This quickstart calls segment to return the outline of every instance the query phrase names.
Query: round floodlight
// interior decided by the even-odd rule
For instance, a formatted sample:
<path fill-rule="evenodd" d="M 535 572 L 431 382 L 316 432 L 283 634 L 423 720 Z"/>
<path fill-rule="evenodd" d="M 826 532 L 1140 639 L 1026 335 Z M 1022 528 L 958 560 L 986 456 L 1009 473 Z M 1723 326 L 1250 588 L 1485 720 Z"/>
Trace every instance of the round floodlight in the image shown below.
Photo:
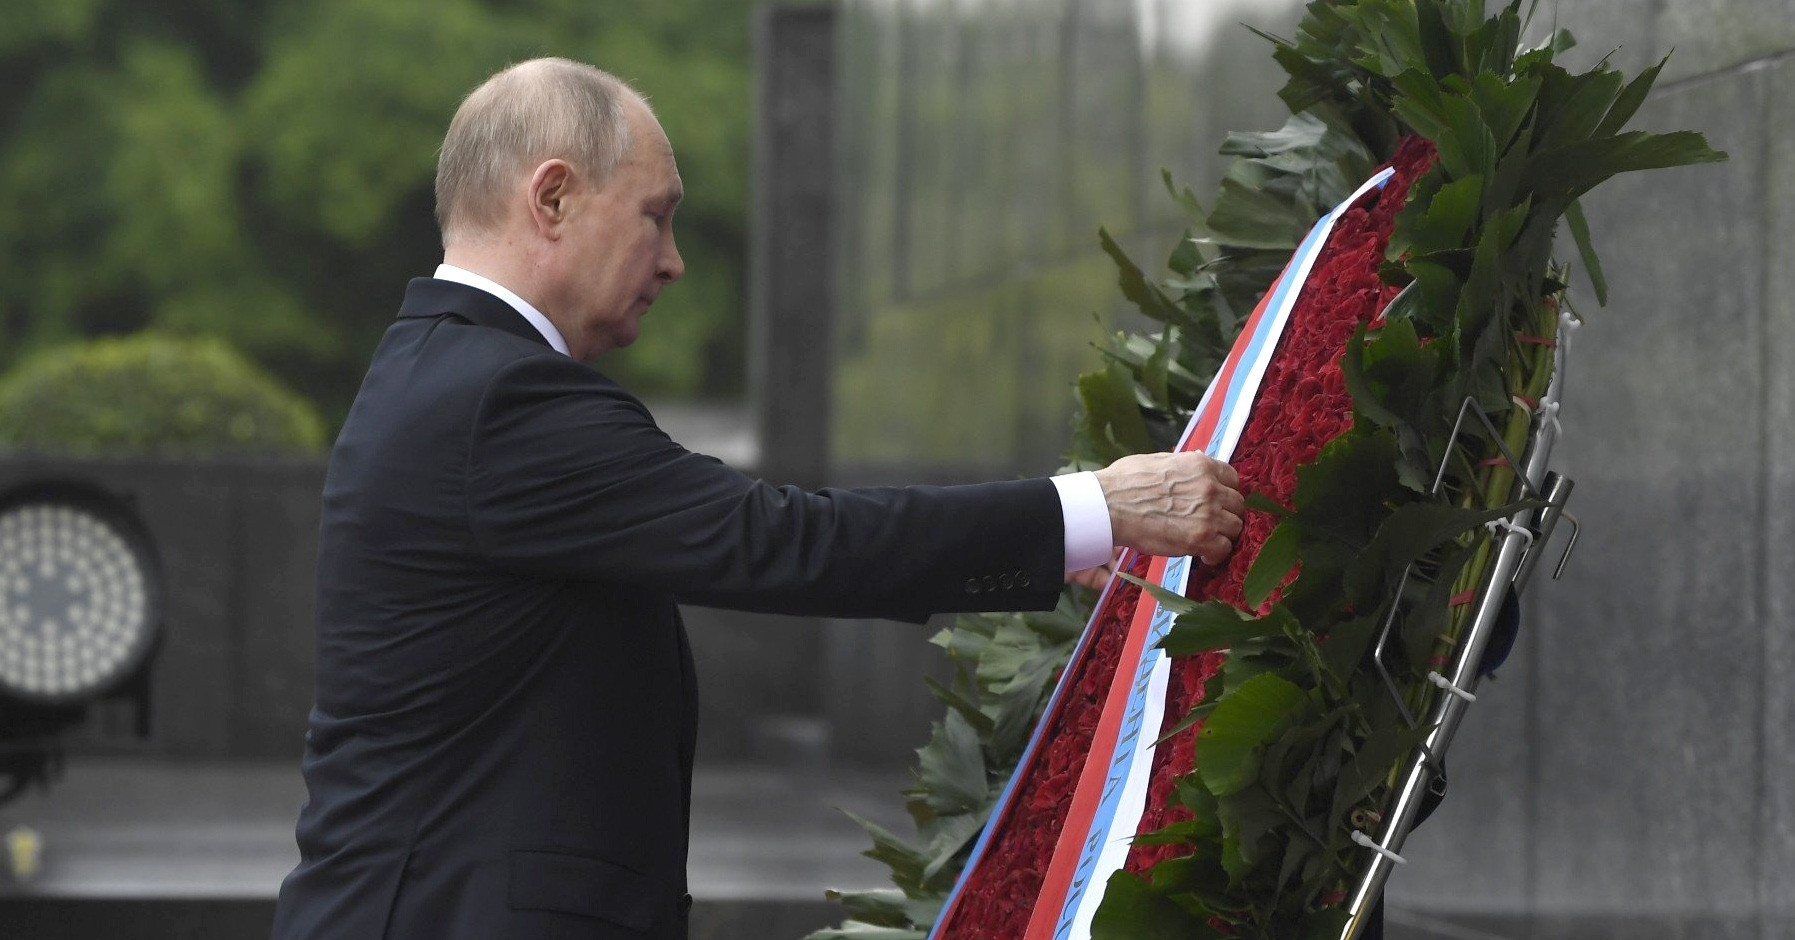
<path fill-rule="evenodd" d="M 141 525 L 125 507 L 103 493 L 78 488 L 38 485 L 15 490 L 0 497 L 0 693 L 22 701 L 53 705 L 73 704 L 97 698 L 133 675 L 151 650 L 157 631 L 160 595 L 153 550 Z"/>

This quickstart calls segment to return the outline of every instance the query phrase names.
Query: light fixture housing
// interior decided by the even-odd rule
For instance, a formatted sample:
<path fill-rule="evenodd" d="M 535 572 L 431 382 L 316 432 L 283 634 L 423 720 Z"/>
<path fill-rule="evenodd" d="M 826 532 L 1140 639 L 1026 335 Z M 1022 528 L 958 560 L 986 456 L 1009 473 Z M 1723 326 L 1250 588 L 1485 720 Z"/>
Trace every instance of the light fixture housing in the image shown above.
<path fill-rule="evenodd" d="M 0 695 L 28 704 L 56 706 L 84 704 L 113 692 L 141 672 L 159 636 L 163 598 L 159 561 L 147 530 L 125 502 L 102 489 L 71 482 L 31 482 L 0 494 Z"/>

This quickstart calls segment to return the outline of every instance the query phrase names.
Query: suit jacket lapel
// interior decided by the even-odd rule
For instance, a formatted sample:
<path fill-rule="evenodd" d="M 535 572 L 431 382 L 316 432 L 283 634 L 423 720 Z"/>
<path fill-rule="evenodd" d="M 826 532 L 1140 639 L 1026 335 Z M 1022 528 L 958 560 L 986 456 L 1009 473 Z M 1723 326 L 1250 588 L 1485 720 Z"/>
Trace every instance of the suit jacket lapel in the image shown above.
<path fill-rule="evenodd" d="M 455 282 L 431 278 L 414 278 L 409 282 L 398 316 L 402 318 L 453 315 L 475 324 L 505 331 L 547 346 L 547 341 L 524 317 L 503 300 L 482 290 Z"/>

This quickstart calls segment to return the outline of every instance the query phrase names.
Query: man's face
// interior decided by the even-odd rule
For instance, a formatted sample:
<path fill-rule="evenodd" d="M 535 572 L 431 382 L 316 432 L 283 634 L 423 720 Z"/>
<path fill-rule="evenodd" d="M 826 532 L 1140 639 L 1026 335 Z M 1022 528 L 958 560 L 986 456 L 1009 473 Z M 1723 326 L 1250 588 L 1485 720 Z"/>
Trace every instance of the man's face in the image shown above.
<path fill-rule="evenodd" d="M 683 192 L 671 148 L 657 121 L 641 106 L 632 106 L 632 149 L 621 164 L 595 188 L 588 180 L 576 188 L 571 197 L 559 273 L 565 296 L 557 299 L 557 322 L 574 358 L 588 361 L 608 350 L 630 345 L 639 335 L 640 321 L 662 288 L 683 275 L 684 266 L 673 239 L 672 218 Z"/>

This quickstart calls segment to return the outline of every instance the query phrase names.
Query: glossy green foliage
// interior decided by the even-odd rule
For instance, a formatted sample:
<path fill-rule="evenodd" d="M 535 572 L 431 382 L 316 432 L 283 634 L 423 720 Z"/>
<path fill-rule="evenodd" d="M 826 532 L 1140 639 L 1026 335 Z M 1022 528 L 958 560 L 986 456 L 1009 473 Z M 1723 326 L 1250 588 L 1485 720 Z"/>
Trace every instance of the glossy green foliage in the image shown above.
<path fill-rule="evenodd" d="M 561 55 L 592 62 L 629 80 L 650 97 L 679 155 L 687 196 L 676 225 L 689 274 L 658 302 L 639 343 L 603 366 L 650 394 L 721 394 L 740 389 L 749 120 L 749 0 L 598 4 L 560 0 L 305 0 L 282 4 L 212 0 L 25 0 L 9 4 L 0 60 L 0 203 L 10 208 L 0 219 L 0 368 L 36 350 L 75 338 L 153 327 L 226 339 L 290 383 L 334 418 L 342 414 L 410 276 L 428 275 L 440 257 L 431 193 L 436 148 L 461 95 L 506 63 L 538 55 Z"/>
<path fill-rule="evenodd" d="M 224 454 L 260 455 L 317 453 L 326 443 L 321 422 L 312 406 L 220 340 L 183 338 L 146 332 L 123 338 L 108 338 L 51 349 L 31 357 L 0 382 L 0 450 L 88 455 L 145 454 L 197 456 Z"/>
<path fill-rule="evenodd" d="M 842 904 L 851 919 L 839 927 L 812 933 L 807 940 L 917 940 L 927 934 L 1022 753 L 1090 611 L 1068 592 L 1053 612 L 999 615 L 965 615 L 933 638 L 955 666 L 955 678 L 949 685 L 929 680 L 931 690 L 947 709 L 943 721 L 935 725 L 930 741 L 917 751 L 916 781 L 905 794 L 916 834 L 908 839 L 866 820 L 854 817 L 875 842 L 866 855 L 889 866 L 897 889 L 828 893 Z"/>

